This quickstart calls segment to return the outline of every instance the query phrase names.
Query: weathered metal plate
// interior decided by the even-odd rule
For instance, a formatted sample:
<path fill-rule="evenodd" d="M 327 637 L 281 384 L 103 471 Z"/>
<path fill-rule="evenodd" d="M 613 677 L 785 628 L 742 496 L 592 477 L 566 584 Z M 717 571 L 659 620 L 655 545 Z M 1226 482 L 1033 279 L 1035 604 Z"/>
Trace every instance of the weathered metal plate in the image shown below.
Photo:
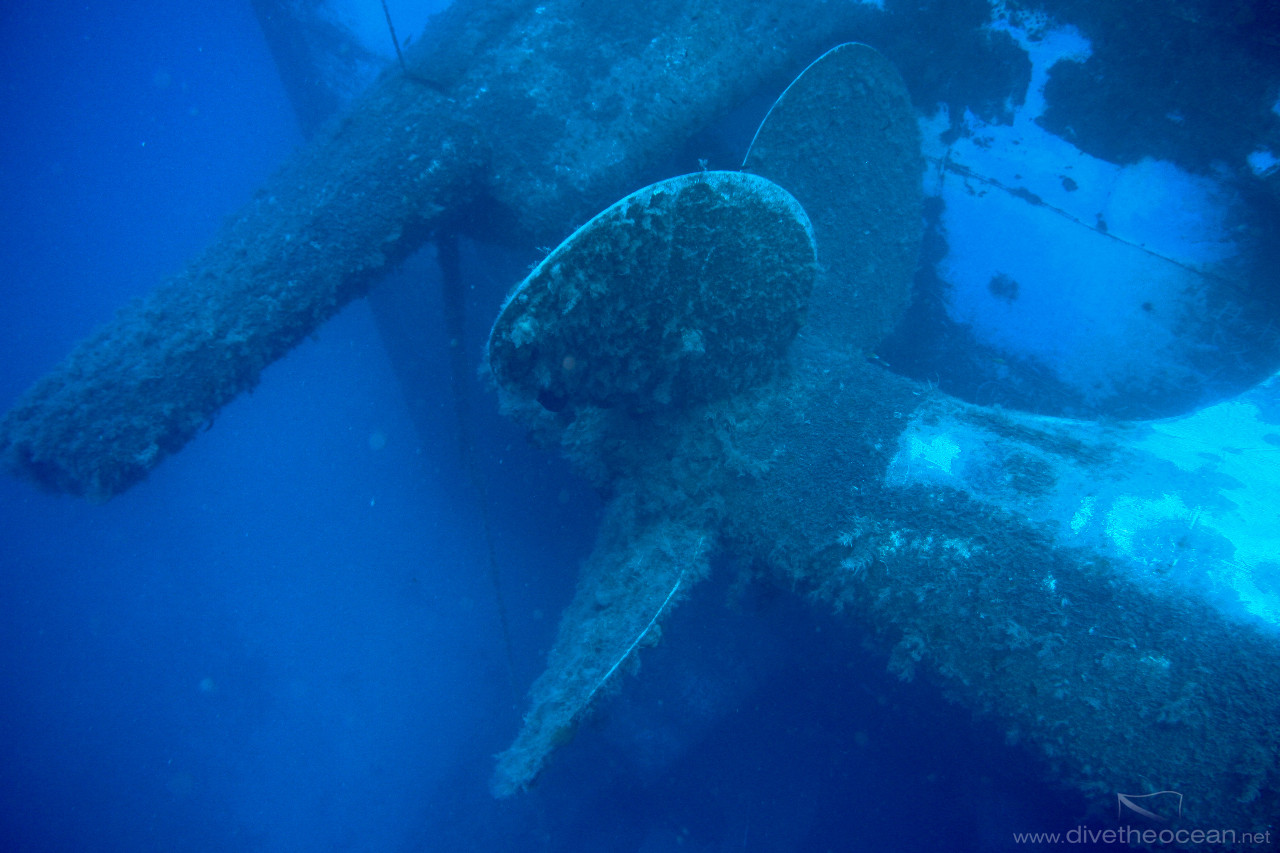
<path fill-rule="evenodd" d="M 702 172 L 661 181 L 625 197 L 582 226 L 541 262 L 505 303 L 491 333 L 488 356 L 494 376 L 505 389 L 539 400 L 549 410 L 584 404 L 641 411 L 678 407 L 719 398 L 768 378 L 802 324 L 816 269 L 813 235 L 806 213 L 791 195 L 767 179 L 738 172 Z"/>

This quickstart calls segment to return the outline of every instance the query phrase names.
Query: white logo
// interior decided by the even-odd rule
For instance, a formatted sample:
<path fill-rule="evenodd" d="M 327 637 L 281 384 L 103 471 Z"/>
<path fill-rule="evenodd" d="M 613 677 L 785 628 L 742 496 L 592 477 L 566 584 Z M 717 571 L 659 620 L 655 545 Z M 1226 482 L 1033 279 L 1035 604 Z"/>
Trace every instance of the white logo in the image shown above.
<path fill-rule="evenodd" d="M 1117 818 L 1119 819 L 1125 809 L 1157 821 L 1166 822 L 1173 817 L 1180 817 L 1183 797 L 1181 793 L 1174 791 L 1160 791 L 1154 793 L 1139 795 L 1117 793 Z M 1159 800 L 1154 800 L 1150 798 L 1164 798 Z M 1176 802 L 1176 812 L 1173 807 Z M 1138 801 L 1147 801 L 1140 804 Z"/>

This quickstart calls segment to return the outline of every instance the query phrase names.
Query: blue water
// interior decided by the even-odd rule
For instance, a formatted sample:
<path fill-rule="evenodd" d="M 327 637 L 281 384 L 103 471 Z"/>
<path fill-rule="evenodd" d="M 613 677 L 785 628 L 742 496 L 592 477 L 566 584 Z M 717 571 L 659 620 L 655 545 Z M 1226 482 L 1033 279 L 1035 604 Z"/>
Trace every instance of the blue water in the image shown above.
<path fill-rule="evenodd" d="M 849 627 L 790 595 L 754 588 L 737 609 L 725 608 L 730 566 L 669 619 L 661 646 L 645 653 L 642 672 L 560 753 L 535 792 L 499 803 L 487 794 L 493 755 L 509 744 L 598 521 L 599 500 L 556 460 L 528 447 L 479 383 L 468 390 L 515 659 L 508 667 L 477 500 L 459 460 L 443 326 L 422 335 L 438 362 L 436 421 L 415 429 L 366 304 L 355 303 L 262 377 L 261 385 L 223 410 L 214 426 L 133 489 L 103 506 L 41 493 L 10 477 L 0 477 L 0 843 L 4 851 L 637 850 L 1011 850 L 1013 830 L 1069 830 L 1089 805 L 1042 782 L 1043 768 L 923 685 L 897 683 Z M 99 4 L 11 0 L 0 8 L 0 223 L 0 405 L 6 406 L 115 309 L 179 268 L 302 140 L 249 3 L 236 0 Z M 471 248 L 468 261 L 477 281 L 468 349 L 475 356 L 505 287 L 507 268 Z M 433 276 L 429 257 L 404 274 Z"/>

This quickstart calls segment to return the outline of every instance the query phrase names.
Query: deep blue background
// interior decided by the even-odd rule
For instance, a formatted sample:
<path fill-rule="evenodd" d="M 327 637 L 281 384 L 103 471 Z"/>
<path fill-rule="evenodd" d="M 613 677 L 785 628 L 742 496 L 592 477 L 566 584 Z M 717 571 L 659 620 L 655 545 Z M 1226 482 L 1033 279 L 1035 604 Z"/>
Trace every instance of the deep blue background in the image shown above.
<path fill-rule="evenodd" d="M 1011 830 L 1069 830 L 1086 805 L 1037 785 L 1038 768 L 922 685 L 900 685 L 861 647 L 858 632 L 787 594 L 753 588 L 735 608 L 724 607 L 734 567 L 726 564 L 665 626 L 663 645 L 645 654 L 643 669 L 558 758 L 535 793 L 497 804 L 486 793 L 492 755 L 509 743 L 599 517 L 596 499 L 554 460 L 528 448 L 480 385 L 471 389 L 478 457 L 489 486 L 495 550 L 514 640 L 515 690 L 509 678 L 477 502 L 458 459 L 444 328 L 423 329 L 421 344 L 437 357 L 438 421 L 414 429 L 367 307 L 357 303 L 263 376 L 260 386 L 225 409 L 215 425 L 138 486 L 103 507 L 41 493 L 7 476 L 0 486 L 0 850 L 969 850 L 1010 848 Z M 0 404 L 5 407 L 116 308 L 178 269 L 302 140 L 248 2 L 139 0 L 130 4 L 8 2 L 0 7 Z M 519 267 L 485 247 L 468 246 L 473 363 L 493 312 Z M 411 261 L 404 275 L 434 276 L 430 255 Z"/>

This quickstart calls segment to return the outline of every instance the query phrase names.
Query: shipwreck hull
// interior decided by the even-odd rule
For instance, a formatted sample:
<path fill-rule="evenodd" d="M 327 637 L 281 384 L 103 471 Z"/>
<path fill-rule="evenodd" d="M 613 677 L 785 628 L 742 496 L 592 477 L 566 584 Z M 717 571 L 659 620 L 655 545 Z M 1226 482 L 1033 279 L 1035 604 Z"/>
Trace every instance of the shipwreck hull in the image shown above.
<path fill-rule="evenodd" d="M 1186 465 L 1151 439 L 1157 428 L 1060 421 L 967 405 L 817 338 L 804 330 L 788 365 L 765 385 L 678 411 L 582 410 L 564 418 L 528 404 L 522 414 L 614 497 L 516 744 L 500 758 L 493 791 L 503 796 L 526 788 L 643 647 L 660 638 L 661 620 L 698 588 L 716 548 L 872 628 L 899 677 L 928 679 L 967 706 L 999 720 L 1009 738 L 1050 759 L 1061 779 L 1100 797 L 1147 790 L 1149 780 L 1187 794 L 1185 818 L 1196 825 L 1262 830 L 1280 813 L 1280 646 L 1276 639 L 1276 565 L 1239 537 L 1242 528 L 1280 544 L 1274 517 L 1232 513 L 1242 506 L 1269 506 L 1273 494 L 1226 471 L 1221 460 L 1240 450 L 1218 442 L 1196 449 L 1214 458 Z M 666 2 L 608 9 L 567 2 L 456 3 L 407 54 L 408 70 L 392 69 L 263 188 L 189 267 L 85 342 L 0 420 L 0 451 L 8 467 L 52 489 L 104 500 L 128 488 L 202 429 L 267 367 L 438 232 L 465 231 L 479 211 L 524 246 L 553 244 L 605 206 L 652 179 L 656 165 L 693 134 L 763 87 L 779 85 L 874 14 L 870 7 L 814 1 L 766 4 Z M 1260 389 L 1246 451 L 1269 461 L 1279 443 L 1273 382 Z M 870 324 L 882 333 L 893 311 Z"/>
<path fill-rule="evenodd" d="M 1263 830 L 1280 808 L 1277 780 L 1280 656 L 1274 624 L 1213 606 L 1191 579 L 1173 579 L 1170 564 L 1177 556 L 1201 573 L 1235 573 L 1231 548 L 1204 547 L 1213 531 L 1190 543 L 1184 523 L 1115 526 L 1115 511 L 1133 501 L 1159 503 L 1176 493 L 1189 507 L 1212 506 L 1223 497 L 1205 478 L 1142 479 L 1143 469 L 1164 469 L 1168 461 L 1139 447 L 1142 429 L 1114 429 L 975 408 L 861 366 L 788 391 L 743 439 L 749 447 L 784 446 L 787 454 L 758 476 L 758 488 L 732 490 L 725 535 L 733 550 L 772 568 L 785 582 L 874 628 L 891 669 L 902 678 L 926 677 L 959 702 L 998 721 L 1010 743 L 1030 745 L 1066 781 L 1105 804 L 1119 792 L 1148 792 L 1151 783 L 1184 793 L 1184 826 Z"/>
<path fill-rule="evenodd" d="M 757 392 L 706 406 L 682 419 L 620 424 L 615 414 L 588 418 L 563 436 L 565 453 L 616 495 L 544 673 L 533 689 L 524 731 L 499 762 L 493 790 L 503 796 L 529 785 L 597 699 L 619 663 L 658 637 L 655 625 L 697 589 L 712 541 L 743 566 L 871 628 L 892 671 L 904 680 L 921 678 L 1004 729 L 1007 740 L 1044 757 L 1058 779 L 1106 805 L 1119 793 L 1147 792 L 1152 782 L 1185 795 L 1182 826 L 1264 832 L 1280 807 L 1276 757 L 1280 752 L 1280 652 L 1274 622 L 1247 612 L 1220 588 L 1241 569 L 1237 549 L 1207 545 L 1267 500 L 1257 491 L 1232 496 L 1229 477 L 1169 476 L 1170 457 L 1147 446 L 1152 428 L 1067 421 L 971 406 L 855 358 L 813 350 L 799 357 L 792 374 Z M 1133 505 L 1166 505 L 1172 496 L 1193 510 L 1191 527 L 1152 513 L 1145 523 L 1117 522 Z M 1211 585 L 1220 587 L 1218 603 L 1205 596 Z"/>

